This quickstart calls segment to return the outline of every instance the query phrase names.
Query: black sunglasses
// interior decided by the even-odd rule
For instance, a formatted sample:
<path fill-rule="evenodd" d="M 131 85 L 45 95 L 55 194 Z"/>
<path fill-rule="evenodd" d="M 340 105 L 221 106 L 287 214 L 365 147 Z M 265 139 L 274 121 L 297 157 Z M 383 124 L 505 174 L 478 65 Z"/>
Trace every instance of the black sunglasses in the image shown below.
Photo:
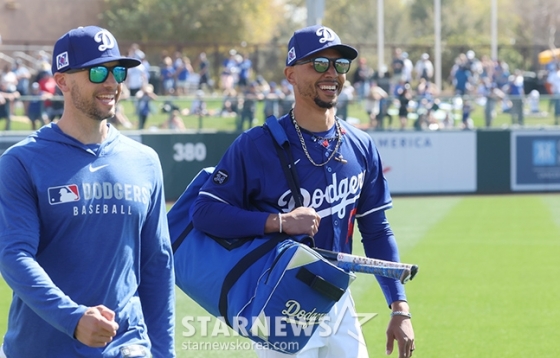
<path fill-rule="evenodd" d="M 350 60 L 344 58 L 332 59 L 324 57 L 316 57 L 294 63 L 298 65 L 312 62 L 314 67 L 315 71 L 319 73 L 323 73 L 327 71 L 330 67 L 331 61 L 333 64 L 335 69 L 338 74 L 345 74 L 349 71 L 351 62 Z"/>
<path fill-rule="evenodd" d="M 111 71 L 117 83 L 121 83 L 125 81 L 127 77 L 127 68 L 123 66 L 117 66 L 109 67 L 101 65 L 90 67 L 80 69 L 70 70 L 66 73 L 74 73 L 84 71 L 89 71 L 89 78 L 90 82 L 98 84 L 106 81 Z"/>

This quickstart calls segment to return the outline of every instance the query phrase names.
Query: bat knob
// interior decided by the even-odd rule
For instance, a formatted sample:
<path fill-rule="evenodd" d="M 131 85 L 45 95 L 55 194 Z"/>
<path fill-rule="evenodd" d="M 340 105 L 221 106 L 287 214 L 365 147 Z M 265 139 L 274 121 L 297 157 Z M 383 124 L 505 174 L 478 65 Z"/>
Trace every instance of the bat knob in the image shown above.
<path fill-rule="evenodd" d="M 401 276 L 400 280 L 402 284 L 404 284 L 409 281 L 413 279 L 417 273 L 419 268 L 418 267 L 417 265 L 413 265 L 408 269 L 404 270 L 404 271 Z"/>
<path fill-rule="evenodd" d="M 411 269 L 410 270 L 410 276 L 409 280 L 412 280 L 416 275 L 419 269 L 420 268 L 416 265 L 412 265 Z"/>

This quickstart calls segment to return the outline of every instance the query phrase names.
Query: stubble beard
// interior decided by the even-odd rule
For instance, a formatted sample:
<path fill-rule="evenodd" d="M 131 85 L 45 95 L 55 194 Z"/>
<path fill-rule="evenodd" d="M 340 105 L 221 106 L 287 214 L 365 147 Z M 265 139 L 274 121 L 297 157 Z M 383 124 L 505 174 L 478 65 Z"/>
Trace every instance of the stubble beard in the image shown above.
<path fill-rule="evenodd" d="M 330 109 L 336 106 L 337 104 L 337 103 L 336 99 L 330 102 L 326 102 L 320 99 L 318 95 L 314 98 L 315 105 L 316 104 L 318 107 L 326 109 Z"/>
<path fill-rule="evenodd" d="M 79 110 L 87 116 L 95 120 L 102 121 L 106 119 L 110 118 L 114 116 L 116 112 L 116 106 L 113 106 L 109 111 L 103 110 L 96 105 L 94 98 L 87 100 L 80 92 L 78 86 L 74 86 L 71 90 L 71 96 L 74 107 Z M 117 100 L 115 98 L 115 103 Z"/>
<path fill-rule="evenodd" d="M 314 85 L 311 85 L 305 88 L 299 88 L 300 92 L 303 96 L 312 97 L 314 102 L 319 108 L 330 109 L 336 106 L 337 102 L 338 96 L 336 97 L 331 101 L 327 102 L 320 99 L 319 93 L 316 92 L 315 87 L 312 86 Z"/>

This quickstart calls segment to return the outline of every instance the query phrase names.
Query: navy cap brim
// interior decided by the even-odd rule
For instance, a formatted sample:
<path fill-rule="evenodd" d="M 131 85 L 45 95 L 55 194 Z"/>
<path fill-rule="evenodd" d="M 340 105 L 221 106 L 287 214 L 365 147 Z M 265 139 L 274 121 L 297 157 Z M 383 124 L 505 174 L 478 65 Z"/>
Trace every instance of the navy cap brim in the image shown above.
<path fill-rule="evenodd" d="M 350 46 L 342 44 L 337 44 L 339 45 L 327 46 L 323 47 L 311 52 L 306 55 L 303 59 L 307 58 L 321 51 L 328 49 L 334 49 L 340 52 L 343 58 L 350 59 L 348 60 L 353 60 L 357 58 L 358 56 L 358 51 L 354 48 Z"/>
<path fill-rule="evenodd" d="M 120 65 L 129 68 L 138 66 L 142 63 L 138 59 L 126 57 L 100 57 L 82 64 L 78 67 L 69 66 L 61 71 L 58 72 L 65 72 L 69 70 L 85 68 L 94 66 L 110 62 L 118 61 Z"/>

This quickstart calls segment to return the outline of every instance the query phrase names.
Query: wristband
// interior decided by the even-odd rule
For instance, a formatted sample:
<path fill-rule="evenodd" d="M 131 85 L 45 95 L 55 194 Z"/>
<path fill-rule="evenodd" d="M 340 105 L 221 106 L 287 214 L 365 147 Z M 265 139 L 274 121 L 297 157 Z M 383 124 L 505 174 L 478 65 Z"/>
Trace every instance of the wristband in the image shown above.
<path fill-rule="evenodd" d="M 279 233 L 282 233 L 283 232 L 282 225 L 281 213 L 278 213 L 279 229 Z"/>
<path fill-rule="evenodd" d="M 408 317 L 410 320 L 412 316 L 410 312 L 398 311 L 394 311 L 391 313 L 391 317 L 397 316 L 401 316 Z"/>

